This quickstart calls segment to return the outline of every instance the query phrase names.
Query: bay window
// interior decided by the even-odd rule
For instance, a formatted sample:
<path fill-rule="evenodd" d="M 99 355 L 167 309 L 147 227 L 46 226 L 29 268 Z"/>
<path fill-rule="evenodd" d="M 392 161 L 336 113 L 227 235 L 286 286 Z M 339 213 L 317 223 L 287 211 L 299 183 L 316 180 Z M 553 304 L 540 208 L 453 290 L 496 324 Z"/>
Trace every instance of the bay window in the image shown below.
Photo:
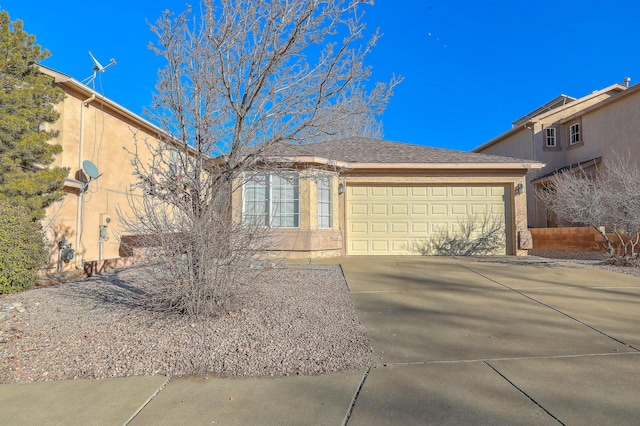
<path fill-rule="evenodd" d="M 257 173 L 246 177 L 246 182 L 243 189 L 243 224 L 248 225 L 261 226 L 279 228 L 297 228 L 299 224 L 299 181 L 297 172 L 284 172 L 279 174 L 271 173 Z"/>

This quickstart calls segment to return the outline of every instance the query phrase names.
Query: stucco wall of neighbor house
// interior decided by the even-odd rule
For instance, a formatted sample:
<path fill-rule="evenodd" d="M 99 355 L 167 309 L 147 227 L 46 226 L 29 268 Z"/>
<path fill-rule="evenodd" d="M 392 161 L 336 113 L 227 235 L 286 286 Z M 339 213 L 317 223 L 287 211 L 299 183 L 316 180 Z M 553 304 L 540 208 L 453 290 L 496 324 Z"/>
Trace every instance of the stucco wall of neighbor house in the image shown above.
<path fill-rule="evenodd" d="M 94 99 L 85 106 L 84 101 L 90 98 L 87 94 L 76 91 L 67 86 L 62 86 L 67 95 L 64 101 L 55 107 L 61 114 L 60 119 L 50 127 L 60 131 L 59 136 L 51 142 L 61 144 L 64 152 L 55 159 L 54 166 L 70 167 L 69 178 L 80 179 L 79 171 L 84 160 L 91 160 L 97 167 L 101 177 L 89 183 L 81 198 L 79 189 L 67 188 L 68 194 L 62 201 L 55 203 L 49 208 L 44 222 L 50 242 L 51 269 L 56 268 L 58 256 L 57 242 L 64 236 L 75 248 L 75 259 L 64 267 L 82 269 L 84 262 L 121 257 L 120 235 L 126 233 L 118 219 L 117 209 L 120 208 L 125 215 L 130 213 L 129 201 L 126 195 L 135 179 L 132 175 L 131 156 L 124 148 L 135 150 L 133 131 L 137 131 L 139 140 L 146 140 L 152 144 L 158 143 L 157 138 L 145 129 L 136 130 L 141 126 L 122 113 L 115 111 L 99 99 Z M 101 219 L 106 215 L 112 219 L 107 228 L 107 238 L 101 241 L 100 234 Z M 150 153 L 142 146 L 139 153 L 143 159 L 150 159 Z M 77 223 L 78 207 L 82 197 L 82 223 Z M 80 153 L 81 137 L 83 147 Z"/>
<path fill-rule="evenodd" d="M 484 154 L 507 156 L 515 158 L 534 160 L 533 159 L 534 154 L 532 150 L 532 131 L 526 127 L 522 127 L 514 131 L 507 138 L 503 139 L 481 151 Z"/>
<path fill-rule="evenodd" d="M 567 162 L 571 163 L 602 156 L 604 165 L 617 154 L 623 157 L 636 160 L 640 158 L 640 144 L 638 140 L 640 133 L 640 94 L 632 94 L 629 96 L 625 96 L 616 101 L 602 107 L 586 113 L 581 116 L 583 139 L 584 145 L 567 150 Z"/>

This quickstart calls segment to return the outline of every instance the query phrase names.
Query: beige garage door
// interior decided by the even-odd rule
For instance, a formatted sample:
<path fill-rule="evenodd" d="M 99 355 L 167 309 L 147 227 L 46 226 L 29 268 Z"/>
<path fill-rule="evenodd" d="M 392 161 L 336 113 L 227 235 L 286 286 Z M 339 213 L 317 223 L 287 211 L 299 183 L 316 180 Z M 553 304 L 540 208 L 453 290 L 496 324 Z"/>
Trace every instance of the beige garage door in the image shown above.
<path fill-rule="evenodd" d="M 505 185 L 490 185 L 458 186 L 348 186 L 346 206 L 347 255 L 395 255 L 418 254 L 414 247 L 430 235 L 443 229 L 458 230 L 460 221 L 465 221 L 469 217 L 483 217 L 488 214 L 498 217 L 508 223 L 508 189 Z M 506 254 L 506 235 L 504 252 L 495 254 Z"/>

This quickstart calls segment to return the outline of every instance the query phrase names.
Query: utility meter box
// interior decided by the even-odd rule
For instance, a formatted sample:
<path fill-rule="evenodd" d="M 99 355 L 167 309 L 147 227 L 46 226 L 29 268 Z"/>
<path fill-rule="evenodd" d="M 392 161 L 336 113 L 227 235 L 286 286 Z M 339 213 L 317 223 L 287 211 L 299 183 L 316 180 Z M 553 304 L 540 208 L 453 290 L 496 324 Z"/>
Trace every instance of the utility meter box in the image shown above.
<path fill-rule="evenodd" d="M 111 221 L 111 217 L 106 213 L 101 213 L 100 216 L 100 225 L 101 227 L 105 227 L 109 225 Z"/>

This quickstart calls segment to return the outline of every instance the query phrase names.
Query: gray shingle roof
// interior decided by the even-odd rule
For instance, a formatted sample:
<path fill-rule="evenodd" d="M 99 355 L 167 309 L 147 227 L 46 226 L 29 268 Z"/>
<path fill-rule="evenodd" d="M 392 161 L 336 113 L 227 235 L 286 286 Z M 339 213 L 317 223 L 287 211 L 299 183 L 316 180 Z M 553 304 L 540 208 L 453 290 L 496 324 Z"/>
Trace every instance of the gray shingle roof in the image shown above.
<path fill-rule="evenodd" d="M 354 137 L 352 138 L 300 145 L 289 144 L 278 150 L 278 154 L 284 156 L 316 156 L 326 158 L 331 160 L 352 163 L 392 163 L 396 164 L 409 163 L 521 163 L 528 163 L 532 161 L 506 157 L 453 150 L 381 140 Z"/>

